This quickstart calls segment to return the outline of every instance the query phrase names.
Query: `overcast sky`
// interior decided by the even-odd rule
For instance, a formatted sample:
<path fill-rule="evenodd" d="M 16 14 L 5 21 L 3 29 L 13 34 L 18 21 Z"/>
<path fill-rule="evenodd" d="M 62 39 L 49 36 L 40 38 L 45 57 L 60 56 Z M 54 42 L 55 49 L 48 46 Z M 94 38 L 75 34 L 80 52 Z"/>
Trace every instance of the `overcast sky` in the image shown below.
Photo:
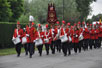
<path fill-rule="evenodd" d="M 92 10 L 91 15 L 90 14 L 88 18 L 90 18 L 94 15 L 96 15 L 100 13 L 102 13 L 102 0 L 97 0 L 98 1 L 91 4 L 91 5 L 93 12 Z"/>

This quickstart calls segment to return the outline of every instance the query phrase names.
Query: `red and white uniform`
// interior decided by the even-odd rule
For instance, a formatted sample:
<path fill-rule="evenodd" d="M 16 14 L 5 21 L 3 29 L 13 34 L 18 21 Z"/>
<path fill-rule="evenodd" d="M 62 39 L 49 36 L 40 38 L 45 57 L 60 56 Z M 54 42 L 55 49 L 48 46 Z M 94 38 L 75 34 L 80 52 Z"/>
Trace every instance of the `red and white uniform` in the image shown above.
<path fill-rule="evenodd" d="M 90 31 L 90 39 L 94 40 L 95 38 L 95 30 L 93 29 L 91 30 Z"/>
<path fill-rule="evenodd" d="M 99 30 L 99 32 L 98 37 L 102 38 L 102 27 L 100 25 Z"/>
<path fill-rule="evenodd" d="M 84 39 L 89 39 L 90 38 L 90 34 L 88 28 L 85 28 L 83 33 Z"/>
<path fill-rule="evenodd" d="M 49 39 L 49 32 L 45 31 L 44 34 L 44 39 Z M 47 43 L 46 44 L 50 44 L 50 41 Z M 45 44 L 45 42 L 43 43 Z"/>
<path fill-rule="evenodd" d="M 52 39 L 54 39 L 55 35 L 55 30 L 54 29 L 50 29 L 49 32 L 49 43 L 52 44 L 50 43 L 55 40 Z"/>
<path fill-rule="evenodd" d="M 95 29 L 95 39 L 98 39 L 99 30 L 97 29 Z"/>
<path fill-rule="evenodd" d="M 41 38 L 43 42 L 44 45 L 44 32 L 38 32 L 37 30 L 36 35 L 36 39 L 37 39 Z"/>
<path fill-rule="evenodd" d="M 28 28 L 30 27 L 26 27 L 26 34 L 28 35 L 27 38 L 27 43 L 33 43 L 34 39 L 35 41 L 36 35 L 35 37 L 36 29 L 34 27 Z"/>
<path fill-rule="evenodd" d="M 77 31 L 74 31 L 72 39 L 72 43 L 78 43 L 79 41 L 79 30 L 75 30 Z M 76 36 L 76 37 L 75 38 L 75 36 Z"/>
<path fill-rule="evenodd" d="M 18 29 L 20 30 L 16 29 L 15 29 L 13 34 L 13 38 L 15 38 L 19 36 L 21 41 L 22 41 L 22 38 L 24 35 L 23 29 Z"/>

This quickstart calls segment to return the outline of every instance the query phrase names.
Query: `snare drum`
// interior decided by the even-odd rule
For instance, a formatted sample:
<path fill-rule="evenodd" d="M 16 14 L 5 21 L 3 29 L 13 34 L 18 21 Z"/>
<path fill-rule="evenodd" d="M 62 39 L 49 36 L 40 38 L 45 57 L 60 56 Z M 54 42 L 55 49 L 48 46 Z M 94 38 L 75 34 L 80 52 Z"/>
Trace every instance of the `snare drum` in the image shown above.
<path fill-rule="evenodd" d="M 28 38 L 24 37 L 22 39 L 22 44 L 26 44 L 27 43 L 27 39 Z"/>
<path fill-rule="evenodd" d="M 20 43 L 21 41 L 19 37 L 14 38 L 16 39 L 12 39 L 13 43 L 16 45 Z"/>
<path fill-rule="evenodd" d="M 43 44 L 43 42 L 41 38 L 40 39 L 36 39 L 35 42 L 35 46 L 38 46 Z"/>
<path fill-rule="evenodd" d="M 44 39 L 45 43 L 48 43 L 49 41 L 49 39 Z"/>
<path fill-rule="evenodd" d="M 60 37 L 62 43 L 66 42 L 67 40 L 68 42 L 68 39 L 66 35 Z"/>

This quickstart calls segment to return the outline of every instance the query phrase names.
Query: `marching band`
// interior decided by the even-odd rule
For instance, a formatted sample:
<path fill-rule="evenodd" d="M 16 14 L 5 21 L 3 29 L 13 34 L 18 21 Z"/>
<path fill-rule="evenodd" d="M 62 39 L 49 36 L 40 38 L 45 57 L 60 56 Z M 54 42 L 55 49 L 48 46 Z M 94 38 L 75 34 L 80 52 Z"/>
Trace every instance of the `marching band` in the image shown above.
<path fill-rule="evenodd" d="M 34 27 L 34 23 L 30 21 L 28 26 L 27 24 L 26 27 L 27 28 L 21 29 L 21 27 L 20 22 L 17 22 L 17 27 L 14 31 L 12 42 L 13 40 L 13 43 L 17 46 L 15 46 L 17 53 L 17 57 L 19 57 L 21 52 L 21 48 L 23 44 L 24 48 L 25 48 L 25 53 L 27 56 L 29 52 L 29 57 L 32 58 L 32 54 L 33 55 L 35 51 L 35 46 L 38 50 L 39 56 L 43 56 L 42 55 L 43 48 L 45 45 L 46 55 L 49 55 L 49 50 L 51 49 L 52 54 L 55 54 L 56 51 L 60 53 L 62 51 L 64 56 L 71 55 L 71 51 L 74 50 L 75 53 L 81 53 L 82 48 L 85 52 L 86 51 L 90 49 L 92 50 L 93 48 L 98 49 L 96 48 L 101 48 L 102 32 L 102 25 L 101 23 L 91 24 L 88 23 L 86 25 L 85 22 L 84 23 L 83 21 L 81 26 L 81 22 L 75 23 L 73 26 L 69 23 L 64 22 L 66 21 L 62 21 L 62 25 L 61 26 L 59 21 L 56 22 L 56 26 L 51 25 L 50 27 L 51 27 L 50 29 L 48 24 L 45 25 L 45 28 L 43 32 L 42 27 L 42 26 L 43 25 L 39 24 L 38 25 L 37 31 Z"/>

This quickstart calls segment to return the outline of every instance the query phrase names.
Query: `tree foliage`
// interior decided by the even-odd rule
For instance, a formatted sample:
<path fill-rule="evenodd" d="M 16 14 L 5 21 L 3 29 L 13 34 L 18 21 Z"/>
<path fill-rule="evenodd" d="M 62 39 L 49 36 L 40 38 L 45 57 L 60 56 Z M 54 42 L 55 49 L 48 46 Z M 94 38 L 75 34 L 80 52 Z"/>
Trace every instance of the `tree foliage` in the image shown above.
<path fill-rule="evenodd" d="M 10 9 L 11 9 L 13 14 L 10 20 L 10 21 L 15 22 L 22 14 L 24 10 L 23 4 L 24 6 L 24 1 L 22 0 L 8 0 L 8 3 L 9 1 L 11 6 Z"/>
<path fill-rule="evenodd" d="M 10 3 L 6 0 L 0 0 L 0 21 L 5 21 L 3 22 L 9 21 L 10 17 L 11 19 L 12 13 L 12 12 L 10 8 Z"/>
<path fill-rule="evenodd" d="M 20 17 L 24 10 L 23 4 L 24 5 L 23 3 L 25 2 L 22 0 L 0 0 L 0 21 L 7 21 L 16 22 L 14 21 L 18 20 L 19 16 Z"/>
<path fill-rule="evenodd" d="M 77 9 L 80 13 L 80 18 L 78 18 L 82 21 L 87 18 L 87 17 L 90 13 L 92 11 L 90 5 L 92 2 L 97 1 L 95 0 L 76 0 L 77 5 Z"/>

